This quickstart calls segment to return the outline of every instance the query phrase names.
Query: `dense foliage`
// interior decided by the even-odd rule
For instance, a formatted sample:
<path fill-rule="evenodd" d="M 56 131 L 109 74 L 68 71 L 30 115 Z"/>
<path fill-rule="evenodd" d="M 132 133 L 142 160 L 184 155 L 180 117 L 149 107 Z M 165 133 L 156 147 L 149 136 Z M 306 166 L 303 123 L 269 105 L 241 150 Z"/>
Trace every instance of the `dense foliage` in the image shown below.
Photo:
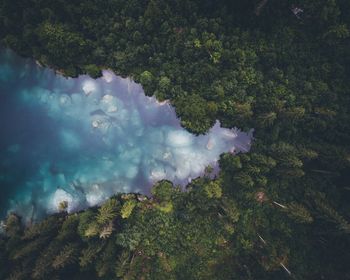
<path fill-rule="evenodd" d="M 255 128 L 255 143 L 250 153 L 233 156 L 225 153 L 220 160 L 221 172 L 214 181 L 206 177 L 189 184 L 187 193 L 172 187 L 171 182 L 162 182 L 154 187 L 152 199 L 131 194 L 114 197 L 98 208 L 67 216 L 64 211 L 26 229 L 22 228 L 19 217 L 10 214 L 5 224 L 5 234 L 0 241 L 0 278 L 19 279 L 199 279 L 350 279 L 350 214 L 350 132 L 350 94 L 350 31 L 350 2 L 346 0 L 272 0 L 268 1 L 152 0 L 88 0 L 74 1 L 2 0 L 0 4 L 0 37 L 3 43 L 25 56 L 29 56 L 70 76 L 87 73 L 96 78 L 102 68 L 110 68 L 120 75 L 129 76 L 142 84 L 147 94 L 154 95 L 161 100 L 170 99 L 184 127 L 195 133 L 205 133 L 218 118 L 225 127 Z"/>

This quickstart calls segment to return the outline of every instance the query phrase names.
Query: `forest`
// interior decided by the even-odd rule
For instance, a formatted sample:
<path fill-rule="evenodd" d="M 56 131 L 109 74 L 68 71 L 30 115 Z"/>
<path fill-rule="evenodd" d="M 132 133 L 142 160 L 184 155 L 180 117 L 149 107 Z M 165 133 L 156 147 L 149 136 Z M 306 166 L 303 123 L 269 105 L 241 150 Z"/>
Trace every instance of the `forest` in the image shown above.
<path fill-rule="evenodd" d="M 150 197 L 139 194 L 117 194 L 102 205 L 69 215 L 63 202 L 60 212 L 30 226 L 24 226 L 19 216 L 13 213 L 6 218 L 0 238 L 0 279 L 253 279 L 350 279 L 350 30 L 350 2 L 346 0 L 200 0 L 107 0 L 103 1 L 93 0 L 1 0 L 0 5 L 0 38 L 2 46 L 11 48 L 24 57 L 31 57 L 67 76 L 74 77 L 83 73 L 99 78 L 102 69 L 111 69 L 118 75 L 131 78 L 142 85 L 147 95 L 154 95 L 159 100 L 170 100 L 184 128 L 195 134 L 205 134 L 217 119 L 226 128 L 238 127 L 246 130 L 254 128 L 254 143 L 249 153 L 235 155 L 223 153 L 220 158 L 220 173 L 214 179 L 209 176 L 209 172 L 188 184 L 185 191 L 168 181 L 161 181 L 154 186 Z"/>

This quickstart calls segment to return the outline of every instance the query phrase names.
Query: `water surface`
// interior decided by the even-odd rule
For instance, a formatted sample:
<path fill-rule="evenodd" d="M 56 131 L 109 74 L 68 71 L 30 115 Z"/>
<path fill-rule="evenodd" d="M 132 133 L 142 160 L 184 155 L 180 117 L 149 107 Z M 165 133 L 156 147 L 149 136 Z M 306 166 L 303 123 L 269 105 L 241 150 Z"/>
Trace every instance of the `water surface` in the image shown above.
<path fill-rule="evenodd" d="M 0 184 L 1 191 L 0 202 L 0 219 L 9 211 L 14 211 L 28 219 L 39 218 L 48 213 L 57 211 L 59 202 L 67 200 L 69 212 L 100 203 L 113 194 L 120 192 L 138 192 L 148 194 L 152 183 L 162 179 L 169 179 L 175 183 L 184 185 L 190 180 L 203 174 L 205 167 L 209 165 L 216 166 L 220 154 L 224 152 L 249 150 L 252 135 L 243 133 L 236 129 L 231 130 L 222 128 L 218 122 L 207 135 L 195 136 L 182 129 L 173 109 L 167 102 L 159 103 L 153 98 L 146 97 L 141 86 L 128 79 L 123 79 L 114 75 L 111 71 L 103 71 L 103 77 L 95 80 L 85 75 L 74 78 L 65 78 L 51 70 L 38 66 L 33 60 L 23 59 L 8 50 L 1 50 L 0 55 Z"/>

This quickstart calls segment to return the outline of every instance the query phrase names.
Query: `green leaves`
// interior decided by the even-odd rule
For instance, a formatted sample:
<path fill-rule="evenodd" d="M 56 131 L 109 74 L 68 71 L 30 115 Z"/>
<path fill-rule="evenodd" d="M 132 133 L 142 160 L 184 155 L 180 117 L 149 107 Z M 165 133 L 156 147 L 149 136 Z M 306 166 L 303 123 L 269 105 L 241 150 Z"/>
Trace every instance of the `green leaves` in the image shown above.
<path fill-rule="evenodd" d="M 46 48 L 46 52 L 49 58 L 49 64 L 53 64 L 59 67 L 71 66 L 75 59 L 75 62 L 83 60 L 83 55 L 88 48 L 87 43 L 84 39 L 79 33 L 73 32 L 66 25 L 60 24 L 55 24 L 48 22 L 44 22 L 38 27 L 38 31 L 37 33 L 39 42 Z"/>
<path fill-rule="evenodd" d="M 296 222 L 301 223 L 311 223 L 313 222 L 313 218 L 308 210 L 302 205 L 295 202 L 293 202 L 289 204 L 288 203 L 286 211 L 288 216 L 295 220 Z"/>
<path fill-rule="evenodd" d="M 173 204 L 171 201 L 171 199 L 175 191 L 173 184 L 169 181 L 167 181 L 163 180 L 155 184 L 151 190 L 151 192 L 154 197 L 154 198 L 158 200 L 158 203 L 156 204 L 156 208 L 162 212 L 165 213 L 171 213 L 173 210 Z"/>
<path fill-rule="evenodd" d="M 209 199 L 210 198 L 221 198 L 222 194 L 222 190 L 219 181 L 210 181 L 209 183 L 204 186 L 204 188 L 205 192 Z"/>
<path fill-rule="evenodd" d="M 117 217 L 122 213 L 120 213 L 121 207 L 120 202 L 115 198 L 111 198 L 104 203 L 97 211 L 97 213 L 91 210 L 84 211 L 79 217 L 78 234 L 83 238 L 87 237 L 88 238 L 99 236 L 101 238 L 108 238 L 112 233 L 115 229 L 114 225 Z"/>
<path fill-rule="evenodd" d="M 174 187 L 172 183 L 172 182 L 164 180 L 155 184 L 151 190 L 152 195 L 157 199 L 161 201 L 168 201 L 170 200 L 172 195 L 174 192 Z"/>
<path fill-rule="evenodd" d="M 113 221 L 119 214 L 120 207 L 120 203 L 114 198 L 112 198 L 108 200 L 98 209 L 98 213 L 96 219 L 97 223 L 101 225 L 104 225 L 111 221 Z"/>
<path fill-rule="evenodd" d="M 140 80 L 141 84 L 145 86 L 149 86 L 152 82 L 154 78 L 151 72 L 147 71 L 143 71 L 145 72 L 142 72 L 140 76 Z"/>
<path fill-rule="evenodd" d="M 54 259 L 52 265 L 54 269 L 58 269 L 63 268 L 77 261 L 78 249 L 75 244 L 68 244 L 63 247 L 63 248 L 59 253 Z"/>
<path fill-rule="evenodd" d="M 123 205 L 121 211 L 121 216 L 123 219 L 127 219 L 132 214 L 133 210 L 137 204 L 138 203 L 134 200 L 127 200 Z"/>
<path fill-rule="evenodd" d="M 83 211 L 78 217 L 79 217 L 79 224 L 77 230 L 78 233 L 81 238 L 85 237 L 86 236 L 86 232 L 89 228 L 91 223 L 95 220 L 95 213 L 90 209 Z M 91 236 L 89 233 L 88 236 Z"/>
<path fill-rule="evenodd" d="M 20 217 L 14 214 L 10 214 L 7 218 L 5 222 L 5 232 L 7 236 L 11 238 L 15 237 L 20 234 L 21 234 L 22 230 L 21 219 Z"/>
<path fill-rule="evenodd" d="M 93 78 L 99 78 L 97 77 L 101 76 L 101 71 L 99 67 L 97 65 L 93 64 L 89 64 L 84 67 L 84 72 L 85 72 Z"/>
<path fill-rule="evenodd" d="M 256 128 L 254 144 L 249 154 L 222 155 L 220 161 L 221 173 L 211 182 L 208 177 L 194 181 L 185 192 L 176 191 L 169 181 L 158 182 L 152 190 L 153 198 L 139 202 L 134 198 L 110 199 L 103 205 L 68 217 L 63 213 L 23 230 L 19 217 L 11 214 L 7 219 L 0 260 L 1 268 L 6 266 L 13 278 L 77 279 L 92 277 L 139 279 L 279 279 L 285 275 L 280 263 L 288 265 L 296 279 L 331 279 L 350 278 L 348 266 L 349 252 L 349 197 L 347 183 L 349 179 L 349 78 L 349 0 L 304 0 L 294 4 L 304 10 L 299 19 L 292 14 L 289 1 L 268 1 L 259 17 L 254 16 L 254 4 L 249 1 L 136 1 L 82 1 L 78 3 L 47 1 L 15 1 L 3 0 L 0 4 L 0 36 L 4 44 L 27 56 L 33 56 L 42 62 L 73 76 L 83 72 L 97 78 L 102 68 L 111 68 L 121 75 L 132 77 L 143 85 L 147 95 L 155 95 L 159 100 L 170 99 L 184 127 L 195 134 L 205 134 L 218 118 L 224 127 Z M 273 201 L 283 203 L 287 208 L 276 206 Z M 257 234 L 261 235 L 268 244 L 263 243 Z M 82 249 L 75 247 L 78 242 Z"/>
<path fill-rule="evenodd" d="M 185 126 L 191 131 L 198 134 L 205 133 L 214 123 L 212 117 L 207 115 L 209 111 L 215 114 L 216 110 L 209 109 L 211 105 L 205 101 L 206 100 L 198 95 L 192 94 L 193 95 L 182 96 L 175 99 L 175 105 L 177 114 L 181 117 L 181 123 Z"/>

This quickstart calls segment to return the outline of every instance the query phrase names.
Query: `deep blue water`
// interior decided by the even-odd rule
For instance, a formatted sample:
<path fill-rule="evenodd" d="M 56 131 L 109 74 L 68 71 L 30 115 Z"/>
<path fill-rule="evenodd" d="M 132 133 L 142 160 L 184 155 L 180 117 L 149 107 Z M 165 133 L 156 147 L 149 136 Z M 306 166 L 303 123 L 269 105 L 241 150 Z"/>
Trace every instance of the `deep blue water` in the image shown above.
<path fill-rule="evenodd" d="M 15 211 L 28 219 L 41 217 L 49 213 L 57 211 L 59 202 L 64 200 L 68 202 L 68 210 L 72 211 L 100 203 L 113 194 L 120 192 L 135 192 L 148 193 L 152 184 L 158 180 L 169 179 L 175 183 L 184 185 L 190 180 L 202 174 L 207 165 L 216 166 L 220 153 L 232 151 L 247 151 L 250 146 L 251 136 L 236 130 L 222 129 L 218 122 L 207 135 L 197 137 L 182 129 L 172 107 L 167 102 L 159 103 L 153 98 L 146 97 L 141 87 L 130 80 L 117 77 L 110 71 L 103 71 L 103 77 L 95 80 L 87 76 L 76 78 L 65 78 L 37 65 L 33 60 L 23 59 L 8 50 L 0 50 L 0 197 L 0 219 L 9 211 Z"/>

